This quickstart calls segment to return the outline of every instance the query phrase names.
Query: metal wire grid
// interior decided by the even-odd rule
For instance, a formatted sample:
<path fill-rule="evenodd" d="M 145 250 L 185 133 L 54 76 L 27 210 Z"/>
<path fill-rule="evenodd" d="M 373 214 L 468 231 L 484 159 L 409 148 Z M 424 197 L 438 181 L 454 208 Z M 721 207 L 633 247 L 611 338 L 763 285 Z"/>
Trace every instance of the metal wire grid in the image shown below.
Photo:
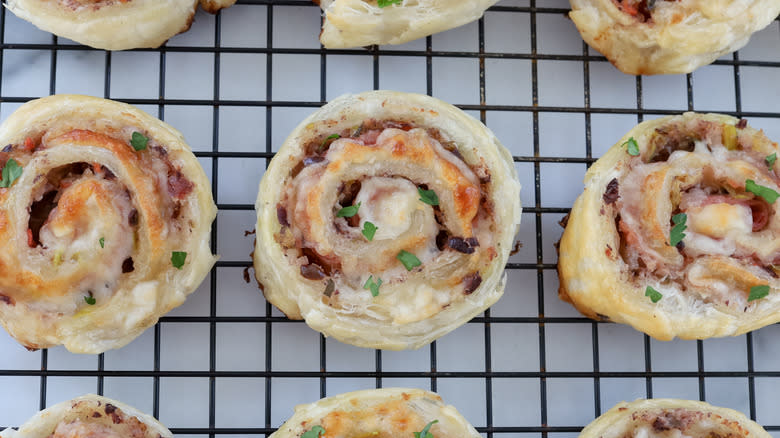
<path fill-rule="evenodd" d="M 265 314 L 256 316 L 218 316 L 216 309 L 220 283 L 225 268 L 249 268 L 250 261 L 219 261 L 209 277 L 209 316 L 165 316 L 154 328 L 153 371 L 106 371 L 104 355 L 98 355 L 96 369 L 61 370 L 49 368 L 49 353 L 45 350 L 40 352 L 40 369 L 1 369 L 0 378 L 30 376 L 40 378 L 40 410 L 52 403 L 47 398 L 47 378 L 63 376 L 95 377 L 97 382 L 95 392 L 102 394 L 106 377 L 144 377 L 153 379 L 152 415 L 160 417 L 160 378 L 193 377 L 208 378 L 209 389 L 208 428 L 171 428 L 178 435 L 266 435 L 275 430 L 272 420 L 274 378 L 318 378 L 320 397 L 326 396 L 329 380 L 349 378 L 375 379 L 375 387 L 382 387 L 387 378 L 428 378 L 430 390 L 436 391 L 441 380 L 455 378 L 484 380 L 485 423 L 474 425 L 485 436 L 575 434 L 583 425 L 548 426 L 548 378 L 592 380 L 594 418 L 612 406 L 602 406 L 602 378 L 644 378 L 646 397 L 654 396 L 653 378 L 694 378 L 698 380 L 698 397 L 707 400 L 707 378 L 746 377 L 749 400 L 749 417 L 757 419 L 756 377 L 780 377 L 780 368 L 757 371 L 754 366 L 754 335 L 745 335 L 747 371 L 713 371 L 706 369 L 703 342 L 696 341 L 697 370 L 693 371 L 653 371 L 651 339 L 645 335 L 643 341 L 644 371 L 601 371 L 600 364 L 599 329 L 606 324 L 580 317 L 551 317 L 545 315 L 545 273 L 554 275 L 556 265 L 545 261 L 544 255 L 554 250 L 543 237 L 543 217 L 566 214 L 569 208 L 543 207 L 541 163 L 581 163 L 588 166 L 593 162 L 591 124 L 593 114 L 634 114 L 638 123 L 646 117 L 679 113 L 675 110 L 646 108 L 643 102 L 643 77 L 636 77 L 636 108 L 591 107 L 591 65 L 607 61 L 583 43 L 581 55 L 553 55 L 538 52 L 538 17 L 547 14 L 566 14 L 567 8 L 545 6 L 543 1 L 529 0 L 528 6 L 501 5 L 489 9 L 502 14 L 528 14 L 530 21 L 530 53 L 499 53 L 485 51 L 485 18 L 478 22 L 478 51 L 434 51 L 431 37 L 426 38 L 424 50 L 388 50 L 376 47 L 350 50 L 294 49 L 274 46 L 274 9 L 290 6 L 315 6 L 304 0 L 239 0 L 238 4 L 267 8 L 266 47 L 222 47 L 221 15 L 215 17 L 213 46 L 184 46 L 168 45 L 156 50 L 140 50 L 159 54 L 159 98 L 121 99 L 135 105 L 156 105 L 160 116 L 164 120 L 166 105 L 199 105 L 213 108 L 212 150 L 195 152 L 199 158 L 211 160 L 212 189 L 221 211 L 253 211 L 253 205 L 241 203 L 220 203 L 218 198 L 219 160 L 227 158 L 262 158 L 268 162 L 273 155 L 272 122 L 273 108 L 288 107 L 317 108 L 326 102 L 326 54 L 371 57 L 373 88 L 379 89 L 380 60 L 397 56 L 425 58 L 426 93 L 434 94 L 433 60 L 437 58 L 464 58 L 478 60 L 479 104 L 462 104 L 461 108 L 479 113 L 481 120 L 489 125 L 488 111 L 529 113 L 532 120 L 533 156 L 514 156 L 515 163 L 527 163 L 533 167 L 533 186 L 522 189 L 533 191 L 534 204 L 524 206 L 525 226 L 531 215 L 535 232 L 535 263 L 512 262 L 506 267 L 511 271 L 528 271 L 536 274 L 537 316 L 491 316 L 490 310 L 469 323 L 484 329 L 484 371 L 439 371 L 436 341 L 429 348 L 429 370 L 423 372 L 383 371 L 382 351 L 374 351 L 375 368 L 363 371 L 329 371 L 327 365 L 328 349 L 322 335 L 319 341 L 319 371 L 291 371 L 274 369 L 272 365 L 272 331 L 281 324 L 303 324 L 274 314 L 271 304 L 265 304 Z M 265 380 L 265 398 L 263 427 L 216 427 L 216 383 L 219 378 L 248 378 Z M 217 326 L 226 323 L 260 323 L 265 325 L 265 369 L 249 371 L 217 371 Z M 207 371 L 161 371 L 161 326 L 187 323 L 208 323 L 209 366 Z M 283 101 L 273 99 L 273 58 L 274 54 L 304 54 L 320 56 L 320 101 Z M 166 55 L 187 52 L 213 53 L 213 99 L 165 99 L 166 77 Z M 220 100 L 220 55 L 230 53 L 267 54 L 265 100 Z M 494 379 L 534 379 L 539 385 L 539 424 L 535 426 L 494 426 Z M 538 371 L 493 371 L 492 350 L 503 347 L 492 344 L 491 328 L 496 324 L 521 324 L 538 328 Z M 508 105 L 488 104 L 486 97 L 486 59 L 517 59 L 530 61 L 532 105 Z M 574 324 L 578 330 L 589 330 L 592 338 L 592 371 L 548 371 L 546 330 L 549 324 Z M 219 150 L 220 107 L 265 107 L 264 151 L 240 152 Z M 539 60 L 568 61 L 583 65 L 583 107 L 541 105 L 538 64 Z M 545 155 L 545 149 L 540 143 L 540 116 L 544 113 L 575 113 L 584 115 L 585 157 L 558 157 Z M 731 114 L 741 117 L 770 118 L 780 123 L 780 112 L 743 111 L 741 69 L 746 66 L 768 68 L 780 74 L 780 62 L 742 60 L 736 52 L 728 59 L 717 60 L 714 64 L 732 67 L 736 108 Z M 82 46 L 61 44 L 54 35 L 50 44 L 6 43 L 6 13 L 3 9 L 0 22 L 0 66 L 7 53 L 17 50 L 49 51 L 51 59 L 49 94 L 55 93 L 58 51 L 91 50 Z M 111 97 L 112 52 L 105 52 L 104 97 Z M 708 108 L 694 108 L 693 74 L 686 77 L 687 109 L 704 111 Z M 37 96 L 5 95 L 0 96 L 0 103 L 23 103 Z M 216 223 L 211 236 L 212 251 L 217 249 L 218 235 Z M 780 431 L 779 423 L 765 425 L 769 431 Z M 0 425 L 5 422 L 0 409 Z M 4 403 L 14 403 L 10 397 Z"/>

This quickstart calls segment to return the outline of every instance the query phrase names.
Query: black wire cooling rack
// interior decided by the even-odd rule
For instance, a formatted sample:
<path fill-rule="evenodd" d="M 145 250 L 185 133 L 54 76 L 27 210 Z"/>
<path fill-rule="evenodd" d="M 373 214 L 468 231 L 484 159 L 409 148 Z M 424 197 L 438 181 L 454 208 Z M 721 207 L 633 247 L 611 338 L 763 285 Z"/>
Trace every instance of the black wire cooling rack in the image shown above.
<path fill-rule="evenodd" d="M 274 332 L 301 321 L 289 321 L 266 303 L 264 313 L 254 316 L 230 316 L 217 313 L 218 296 L 232 293 L 229 279 L 252 265 L 248 258 L 218 261 L 200 294 L 208 294 L 207 316 L 165 315 L 153 329 L 152 369 L 112 369 L 106 366 L 105 355 L 96 355 L 96 366 L 60 368 L 51 364 L 49 351 L 28 354 L 40 356 L 40 369 L 25 367 L 0 369 L 0 379 L 39 379 L 40 410 L 60 400 L 50 400 L 48 382 L 57 377 L 80 377 L 94 379 L 93 391 L 103 394 L 106 379 L 151 379 L 151 414 L 160 418 L 161 406 L 171 401 L 161 399 L 161 379 L 196 378 L 208 380 L 208 419 L 205 427 L 171 427 L 174 434 L 213 437 L 220 435 L 269 435 L 280 424 L 272 419 L 272 408 L 287 389 L 278 382 L 294 379 L 318 380 L 320 398 L 334 393 L 328 388 L 343 379 L 359 379 L 365 386 L 389 386 L 399 380 L 414 379 L 420 386 L 436 391 L 446 382 L 468 382 L 475 398 L 485 402 L 478 422 L 468 409 L 459 408 L 484 436 L 567 436 L 576 434 L 590 419 L 550 421 L 550 414 L 561 402 L 550 397 L 551 385 L 572 385 L 588 399 L 586 417 L 593 418 L 610 408 L 602 394 L 604 382 L 642 382 L 641 397 L 659 395 L 654 382 L 696 381 L 698 399 L 708 400 L 708 388 L 717 387 L 719 379 L 736 379 L 741 382 L 735 396 L 747 394 L 746 414 L 756 420 L 759 413 L 774 411 L 773 406 L 759 406 L 756 394 L 764 385 L 771 391 L 780 375 L 780 361 L 756 367 L 755 333 L 736 338 L 744 347 L 744 366 L 721 372 L 716 359 L 719 343 L 705 349 L 706 341 L 691 342 L 685 346 L 695 348 L 693 369 L 668 369 L 654 361 L 655 340 L 637 335 L 642 347 L 614 344 L 608 332 L 614 324 L 596 322 L 573 314 L 552 316 L 547 313 L 555 294 L 556 277 L 553 243 L 561 231 L 549 226 L 569 210 L 542 202 L 545 184 L 555 184 L 555 175 L 542 176 L 545 163 L 588 166 L 595 160 L 592 134 L 595 117 L 622 115 L 641 120 L 687 110 L 707 111 L 713 109 L 694 104 L 695 74 L 684 75 L 685 107 L 669 109 L 646 106 L 646 77 L 631 78 L 635 105 L 591 105 L 598 93 L 607 93 L 609 87 L 593 91 L 594 67 L 603 72 L 608 61 L 582 42 L 580 54 L 551 54 L 539 49 L 540 24 L 551 17 L 562 18 L 569 11 L 561 1 L 505 1 L 493 6 L 477 24 L 477 44 L 469 51 L 433 49 L 432 36 L 425 39 L 423 46 L 380 47 L 327 51 L 320 48 L 287 48 L 274 45 L 274 28 L 288 25 L 274 16 L 289 7 L 317 8 L 305 0 L 238 0 L 241 7 L 265 9 L 266 21 L 247 31 L 266 34 L 264 47 L 241 47 L 222 44 L 224 21 L 220 13 L 213 18 L 213 44 L 177 44 L 175 39 L 157 50 L 136 50 L 159 57 L 157 83 L 159 98 L 125 98 L 112 94 L 112 77 L 120 69 L 111 62 L 118 55 L 60 41 L 52 36 L 49 43 L 17 42 L 7 34 L 6 23 L 12 15 L 4 10 L 0 16 L 0 85 L 17 52 L 30 51 L 49 56 L 48 94 L 58 92 L 58 55 L 66 51 L 89 51 L 104 59 L 103 96 L 156 110 L 162 120 L 171 106 L 205 107 L 211 120 L 211 137 L 197 140 L 212 147 L 194 150 L 202 162 L 209 162 L 212 188 L 221 213 L 216 221 L 225 220 L 224 213 L 243 212 L 251 216 L 252 203 L 222 203 L 220 185 L 220 160 L 271 160 L 281 134 L 274 131 L 274 118 L 285 117 L 280 108 L 314 109 L 330 98 L 328 89 L 334 56 L 358 57 L 369 65 L 367 73 L 374 89 L 380 88 L 380 71 L 398 57 L 424 60 L 424 72 L 394 72 L 404 78 L 424 74 L 426 93 L 435 94 L 434 64 L 443 60 L 468 60 L 477 64 L 478 103 L 452 102 L 494 128 L 502 114 L 517 114 L 528 119 L 530 154 L 513 156 L 519 170 L 533 176 L 522 190 L 532 192 L 524 206 L 521 243 L 528 258 L 512 257 L 508 266 L 511 293 L 536 294 L 535 303 L 521 309 L 488 310 L 467 325 L 477 331 L 478 351 L 464 345 L 462 355 L 478 359 L 479 370 L 451 371 L 442 362 L 437 342 L 423 348 L 426 369 L 410 371 L 388 370 L 382 357 L 392 353 L 373 351 L 373 366 L 343 371 L 329 370 L 333 342 L 319 336 L 318 367 L 308 372 L 275 367 Z M 726 76 L 734 95 L 733 109 L 722 111 L 739 117 L 763 119 L 765 125 L 780 125 L 780 88 L 769 89 L 766 99 L 775 99 L 770 111 L 744 111 L 743 106 L 744 69 L 759 72 L 776 83 L 780 76 L 780 56 L 774 61 L 742 60 L 739 52 L 717 60 L 713 65 L 734 71 Z M 319 58 L 319 98 L 314 100 L 275 100 L 274 65 L 277 55 L 309 55 Z M 218 329 L 227 326 L 264 326 L 263 364 L 240 371 L 223 371 L 218 368 Z M 265 92 L 264 100 L 221 98 L 221 59 L 230 54 L 265 55 Z M 223 379 L 243 379 L 262 382 L 264 404 L 252 414 L 257 417 L 253 427 L 225 427 L 216 420 L 218 404 L 231 402 L 218 396 L 216 387 Z M 169 58 L 187 53 L 213 54 L 211 98 L 169 98 L 166 92 L 172 79 L 166 73 Z M 161 365 L 163 331 L 171 326 L 195 327 L 209 327 L 199 342 L 208 344 L 208 368 L 171 370 Z M 582 72 L 583 99 L 578 105 L 547 105 L 540 92 L 541 62 L 557 61 Z M 253 151 L 235 151 L 220 145 L 220 124 L 224 109 L 255 110 L 264 125 L 264 137 L 252 138 Z M 528 77 L 509 68 L 501 70 L 507 75 L 518 73 L 517 84 L 530 81 L 530 96 L 526 104 L 492 104 L 487 95 L 490 65 L 510 59 L 528 66 Z M 584 126 L 584 149 L 557 156 L 540 139 L 547 126 L 539 120 L 549 114 L 575 114 Z M 531 368 L 494 367 L 495 354 L 510 347 L 506 340 L 497 343 L 494 332 L 518 326 L 538 340 L 538 349 L 530 354 Z M 528 49 L 516 52 L 485 50 L 492 19 L 527 20 L 530 26 Z M 523 393 L 509 398 L 505 389 L 520 381 L 538 389 L 538 409 L 530 422 L 495 421 L 495 411 L 524 398 Z M 551 351 L 557 346 L 550 332 L 590 336 L 586 367 L 563 371 L 559 363 L 569 359 Z M 639 369 L 625 371 L 606 366 L 611 357 L 622 352 L 638 356 Z M 0 105 L 19 104 L 40 96 L 22 94 L 3 86 Z M 758 419 L 771 433 L 780 433 L 780 418 L 762 414 Z M 223 230 L 214 224 L 211 240 L 212 250 L 219 253 Z M 19 426 L 3 420 L 3 405 L 15 403 L 7 393 L 0 404 L 0 426 Z M 780 55 L 780 33 L 775 32 L 774 52 Z M 769 342 L 768 351 L 780 349 L 780 342 Z M 292 413 L 292 406 L 276 407 L 282 411 Z M 568 189 L 575 194 L 582 190 L 580 185 Z M 445 401 L 458 405 L 458 401 L 445 397 Z M 776 20 L 769 28 L 779 28 Z M 319 29 L 299 29 L 315 33 Z"/>

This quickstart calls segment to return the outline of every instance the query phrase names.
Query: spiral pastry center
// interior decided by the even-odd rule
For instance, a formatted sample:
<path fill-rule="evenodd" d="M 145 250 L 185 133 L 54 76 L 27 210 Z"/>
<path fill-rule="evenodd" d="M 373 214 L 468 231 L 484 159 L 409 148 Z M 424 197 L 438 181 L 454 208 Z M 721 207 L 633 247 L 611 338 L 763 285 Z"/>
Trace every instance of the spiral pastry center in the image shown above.
<path fill-rule="evenodd" d="M 163 249 L 170 231 L 185 225 L 175 221 L 186 207 L 180 200 L 193 186 L 176 168 L 163 149 L 151 139 L 143 150 L 134 150 L 128 141 L 88 130 L 75 129 L 65 132 L 44 132 L 20 145 L 9 145 L 1 155 L 7 166 L 12 161 L 22 172 L 9 188 L 0 188 L 4 209 L 0 214 L 0 231 L 6 246 L 13 243 L 16 249 L 0 256 L 0 273 L 21 263 L 19 274 L 0 279 L 0 293 L 13 301 L 42 295 L 47 299 L 36 301 L 35 306 L 46 311 L 69 312 L 107 298 L 113 294 L 119 281 L 132 283 L 151 270 L 150 264 L 166 256 Z M 114 132 L 117 137 L 130 136 L 130 132 Z M 167 226 L 166 220 L 174 220 Z"/>
<path fill-rule="evenodd" d="M 288 257 L 300 265 L 301 275 L 309 280 L 334 282 L 327 291 L 331 305 L 343 304 L 351 293 L 371 297 L 363 286 L 368 282 L 382 280 L 383 294 L 402 293 L 402 284 L 422 276 L 435 289 L 451 289 L 456 296 L 471 293 L 481 282 L 480 271 L 495 255 L 490 232 L 493 223 L 482 196 L 490 176 L 483 179 L 453 151 L 447 149 L 427 130 L 412 127 L 378 126 L 350 137 L 346 135 L 331 142 L 326 149 L 318 144 L 308 150 L 315 152 L 304 158 L 302 167 L 290 183 L 278 208 L 282 228 L 276 239 L 288 250 Z M 420 305 L 430 305 L 432 314 L 443 304 L 437 299 Z"/>

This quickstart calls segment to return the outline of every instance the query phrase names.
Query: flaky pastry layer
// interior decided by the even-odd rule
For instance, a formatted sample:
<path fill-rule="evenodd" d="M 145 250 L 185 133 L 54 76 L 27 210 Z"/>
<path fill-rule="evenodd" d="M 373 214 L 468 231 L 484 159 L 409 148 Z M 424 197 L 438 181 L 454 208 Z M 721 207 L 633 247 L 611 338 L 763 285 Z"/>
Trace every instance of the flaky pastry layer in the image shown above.
<path fill-rule="evenodd" d="M 570 15 L 585 41 L 608 58 L 611 63 L 626 74 L 642 75 L 688 73 L 701 66 L 709 64 L 722 55 L 738 50 L 746 44 L 753 33 L 765 27 L 780 14 L 780 1 L 774 0 L 570 0 L 572 11 Z"/>

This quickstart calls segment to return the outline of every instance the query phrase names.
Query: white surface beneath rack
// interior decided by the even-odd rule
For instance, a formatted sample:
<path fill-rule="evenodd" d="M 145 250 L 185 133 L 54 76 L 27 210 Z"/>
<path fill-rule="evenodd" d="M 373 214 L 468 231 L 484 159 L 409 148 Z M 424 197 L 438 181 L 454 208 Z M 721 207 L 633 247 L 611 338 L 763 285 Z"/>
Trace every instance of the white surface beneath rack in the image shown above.
<path fill-rule="evenodd" d="M 159 369 L 155 369 L 155 329 L 150 329 L 128 347 L 99 356 L 73 355 L 61 348 L 31 353 L 0 331 L 0 426 L 16 426 L 38 411 L 43 393 L 45 406 L 101 388 L 104 394 L 153 413 L 180 435 L 258 435 L 278 426 L 292 413 L 293 405 L 351 390 L 387 386 L 433 387 L 487 436 L 569 436 L 618 401 L 648 396 L 704 399 L 751 414 L 751 396 L 757 420 L 780 438 L 780 328 L 772 325 L 747 336 L 717 340 L 656 342 L 623 325 L 590 323 L 557 297 L 554 242 L 561 236 L 558 222 L 580 192 L 589 156 L 597 158 L 639 120 L 684 110 L 765 113 L 766 117 L 748 117 L 750 123 L 780 141 L 780 25 L 776 20 L 739 53 L 739 61 L 703 67 L 691 75 L 635 78 L 621 74 L 602 58 L 586 48 L 564 11 L 567 1 L 537 1 L 535 13 L 526 1 L 504 1 L 484 16 L 482 36 L 478 22 L 431 37 L 432 57 L 425 56 L 426 39 L 393 48 L 377 56 L 365 50 L 319 53 L 320 10 L 305 2 L 242 1 L 216 18 L 200 12 L 190 32 L 171 39 L 166 50 L 111 53 L 72 46 L 62 39 L 52 51 L 52 36 L 4 11 L 0 118 L 6 118 L 23 100 L 55 93 L 80 93 L 131 101 L 182 130 L 216 187 L 215 199 L 221 208 L 215 227 L 220 264 L 184 305 L 170 313 L 159 327 Z M 267 159 L 240 154 L 275 151 L 292 128 L 320 102 L 348 92 L 379 88 L 427 93 L 429 64 L 432 95 L 465 107 L 480 118 L 480 42 L 488 55 L 484 62 L 485 122 L 513 153 L 522 184 L 523 220 L 519 237 L 523 248 L 512 258 L 506 295 L 490 311 L 490 322 L 474 321 L 420 351 L 378 353 L 325 340 L 302 323 L 281 321 L 278 310 L 268 308 L 255 283 L 245 284 L 241 276 L 254 240 L 242 233 L 255 227 L 252 206 Z M 536 94 L 540 108 L 537 119 L 529 109 Z M 750 367 L 761 375 L 754 377 L 752 395 Z M 540 59 L 532 61 L 533 40 Z"/>

